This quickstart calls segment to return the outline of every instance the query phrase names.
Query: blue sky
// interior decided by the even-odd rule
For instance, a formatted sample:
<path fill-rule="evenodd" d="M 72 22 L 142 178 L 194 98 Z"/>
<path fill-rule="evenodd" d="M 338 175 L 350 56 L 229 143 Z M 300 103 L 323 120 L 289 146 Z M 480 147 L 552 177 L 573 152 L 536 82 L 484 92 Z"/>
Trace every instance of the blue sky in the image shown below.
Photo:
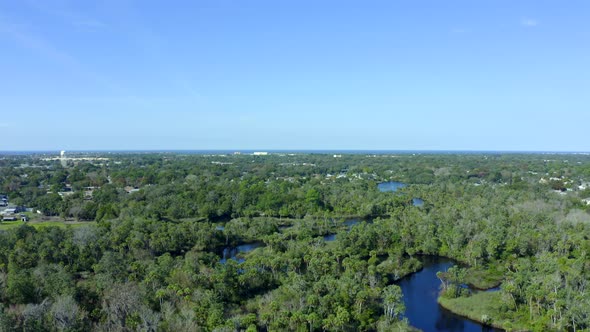
<path fill-rule="evenodd" d="M 185 1 L 114 1 L 0 0 L 0 130 L 3 134 L 0 150 L 243 149 L 349 149 L 590 151 L 590 1 L 498 1 L 405 1 L 255 1 L 239 0 Z"/>

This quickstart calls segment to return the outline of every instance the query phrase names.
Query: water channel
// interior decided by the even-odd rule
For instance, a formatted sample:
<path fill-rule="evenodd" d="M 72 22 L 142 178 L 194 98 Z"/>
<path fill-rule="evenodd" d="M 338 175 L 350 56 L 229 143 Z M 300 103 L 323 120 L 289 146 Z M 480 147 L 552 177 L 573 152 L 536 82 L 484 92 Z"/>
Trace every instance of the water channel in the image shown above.
<path fill-rule="evenodd" d="M 242 263 L 246 260 L 239 254 L 243 253 L 247 253 L 252 251 L 257 248 L 264 246 L 264 243 L 260 242 L 256 242 L 252 243 L 244 244 L 234 247 L 227 247 L 223 249 L 222 257 L 220 261 L 223 265 L 229 258 L 239 263 Z"/>
<path fill-rule="evenodd" d="M 437 301 L 439 292 L 440 282 L 436 275 L 437 271 L 447 271 L 455 263 L 450 259 L 432 256 L 422 256 L 423 268 L 419 271 L 402 278 L 398 283 L 402 290 L 404 303 L 406 307 L 405 316 L 411 325 L 425 332 L 436 331 L 448 331 L 477 332 L 481 331 L 492 332 L 501 331 L 478 323 L 454 314 L 440 306 Z M 246 260 L 239 254 L 247 253 L 264 245 L 262 241 L 233 247 L 224 248 L 221 263 L 225 263 L 229 258 L 241 263 Z M 394 192 L 407 185 L 403 183 L 393 181 L 378 184 L 379 190 L 383 192 Z M 349 230 L 362 220 L 355 218 L 346 220 L 342 223 L 347 226 Z M 322 237 L 328 242 L 336 240 L 336 234 L 329 234 Z M 419 198 L 413 198 L 413 206 L 421 206 L 425 203 Z M 223 227 L 218 225 L 217 229 L 223 231 Z"/>
<path fill-rule="evenodd" d="M 450 332 L 478 332 L 482 331 L 491 332 L 501 331 L 478 323 L 454 314 L 440 306 L 437 301 L 439 292 L 440 282 L 436 275 L 437 272 L 446 270 L 455 264 L 452 260 L 445 258 L 433 256 L 422 256 L 423 269 L 417 272 L 402 278 L 398 283 L 402 290 L 403 294 L 403 299 L 406 307 L 405 316 L 411 325 L 425 332 L 437 331 Z"/>

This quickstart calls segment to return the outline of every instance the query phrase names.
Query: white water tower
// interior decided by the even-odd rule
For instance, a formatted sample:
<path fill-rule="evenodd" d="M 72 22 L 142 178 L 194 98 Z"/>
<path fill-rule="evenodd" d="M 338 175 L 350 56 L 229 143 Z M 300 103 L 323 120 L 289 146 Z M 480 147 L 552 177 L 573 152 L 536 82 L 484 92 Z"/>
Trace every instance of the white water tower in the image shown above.
<path fill-rule="evenodd" d="M 60 162 L 63 167 L 65 167 L 67 166 L 67 162 L 66 151 L 64 150 L 63 149 L 60 153 Z"/>

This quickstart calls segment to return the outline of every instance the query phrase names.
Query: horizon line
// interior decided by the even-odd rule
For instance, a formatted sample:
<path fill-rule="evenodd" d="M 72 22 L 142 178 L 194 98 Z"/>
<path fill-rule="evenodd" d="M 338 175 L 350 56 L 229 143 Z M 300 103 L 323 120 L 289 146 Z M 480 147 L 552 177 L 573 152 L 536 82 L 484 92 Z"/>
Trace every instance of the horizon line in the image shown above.
<path fill-rule="evenodd" d="M 590 154 L 590 151 L 558 150 L 506 150 L 448 149 L 266 149 L 262 148 L 258 149 L 243 149 L 212 148 L 208 149 L 76 149 L 68 150 L 58 149 L 36 150 L 32 149 L 12 150 L 0 150 L 0 155 L 5 154 L 23 154 L 46 153 L 58 153 L 62 151 L 73 153 L 132 153 L 136 152 L 149 153 L 182 153 L 191 152 L 196 154 L 201 153 L 222 152 L 226 153 L 245 152 L 260 152 L 279 153 L 288 152 L 311 153 L 348 153 L 352 154 L 367 153 L 428 153 L 432 154 L 439 153 L 508 153 L 517 154 L 521 153 L 526 154 Z"/>

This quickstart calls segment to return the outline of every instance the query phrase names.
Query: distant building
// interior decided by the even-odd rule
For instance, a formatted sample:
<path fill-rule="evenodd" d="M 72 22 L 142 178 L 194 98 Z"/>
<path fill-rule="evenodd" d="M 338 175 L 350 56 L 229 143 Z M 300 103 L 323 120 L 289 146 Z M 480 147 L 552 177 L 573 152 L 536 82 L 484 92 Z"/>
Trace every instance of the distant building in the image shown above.
<path fill-rule="evenodd" d="M 5 211 L 0 212 L 0 214 L 7 216 L 7 215 L 11 215 L 17 213 L 17 209 L 15 208 L 10 208 L 8 209 L 3 210 Z"/>
<path fill-rule="evenodd" d="M 18 218 L 14 215 L 4 215 L 2 218 L 3 221 L 16 221 L 17 219 Z"/>
<path fill-rule="evenodd" d="M 258 156 L 265 156 L 269 154 L 268 152 L 253 152 L 253 155 Z"/>
<path fill-rule="evenodd" d="M 137 187 L 126 186 L 125 188 L 124 186 L 124 189 L 128 194 L 136 192 L 138 192 L 140 189 Z"/>
<path fill-rule="evenodd" d="M 67 167 L 67 162 L 66 151 L 62 150 L 60 153 L 60 162 L 62 166 L 63 167 Z"/>

